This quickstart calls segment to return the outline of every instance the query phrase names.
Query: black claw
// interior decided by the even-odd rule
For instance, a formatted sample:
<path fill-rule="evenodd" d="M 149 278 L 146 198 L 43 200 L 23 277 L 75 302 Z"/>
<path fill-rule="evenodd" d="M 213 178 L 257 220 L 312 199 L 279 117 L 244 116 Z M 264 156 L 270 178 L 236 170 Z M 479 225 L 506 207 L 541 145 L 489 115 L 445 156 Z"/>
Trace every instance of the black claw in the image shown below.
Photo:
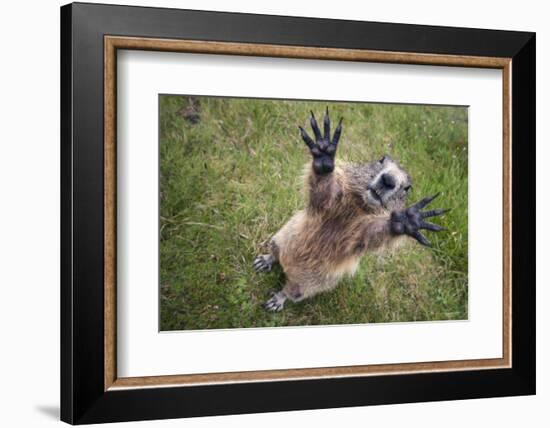
<path fill-rule="evenodd" d="M 341 135 L 342 130 L 342 126 L 343 118 L 344 117 L 340 118 L 339 122 L 333 137 L 332 144 L 333 146 L 337 146 L 338 143 Z"/>
<path fill-rule="evenodd" d="M 299 127 L 301 135 L 301 136 L 303 140 L 310 149 L 311 149 L 315 148 L 315 144 L 311 138 L 304 129 L 300 126 Z"/>
<path fill-rule="evenodd" d="M 328 142 L 330 142 L 330 120 L 329 116 L 328 107 L 327 105 L 324 120 L 324 139 Z"/>
<path fill-rule="evenodd" d="M 316 140 L 319 141 L 322 139 L 321 133 L 319 128 L 315 117 L 313 111 L 311 111 L 311 115 L 310 122 L 312 129 L 315 135 Z"/>
<path fill-rule="evenodd" d="M 446 213 L 450 211 L 450 209 L 433 209 L 435 210 L 431 210 L 424 212 L 421 213 L 421 218 L 427 218 L 441 215 Z"/>
<path fill-rule="evenodd" d="M 431 247 L 431 243 L 418 231 L 416 231 L 411 234 L 411 236 L 414 238 L 422 245 L 426 246 L 427 247 Z"/>
<path fill-rule="evenodd" d="M 436 198 L 441 194 L 439 193 L 437 193 L 437 194 L 423 198 L 423 199 L 415 204 L 412 208 L 419 210 L 423 208 L 433 201 Z"/>
<path fill-rule="evenodd" d="M 436 224 L 426 222 L 422 222 L 421 224 L 421 228 L 432 231 L 437 232 L 445 230 L 445 228 Z"/>

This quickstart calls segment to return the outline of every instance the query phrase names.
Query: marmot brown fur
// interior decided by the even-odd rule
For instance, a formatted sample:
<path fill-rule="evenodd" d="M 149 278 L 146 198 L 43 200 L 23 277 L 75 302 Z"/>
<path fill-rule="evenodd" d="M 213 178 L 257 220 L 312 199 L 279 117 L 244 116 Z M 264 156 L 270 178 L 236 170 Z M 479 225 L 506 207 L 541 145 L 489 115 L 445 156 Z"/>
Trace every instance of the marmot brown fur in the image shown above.
<path fill-rule="evenodd" d="M 359 165 L 343 164 L 335 168 L 334 158 L 342 130 L 341 119 L 331 140 L 330 120 L 327 109 L 324 119 L 324 131 L 322 135 L 312 111 L 310 122 L 315 137 L 315 141 L 300 127 L 301 137 L 309 148 L 314 161 L 306 169 L 306 183 L 309 195 L 309 200 L 306 208 L 296 213 L 271 239 L 268 254 L 258 255 L 253 264 L 256 271 L 270 271 L 274 263 L 279 262 L 285 273 L 287 281 L 283 289 L 273 294 L 264 306 L 269 311 L 280 311 L 286 300 L 299 301 L 335 287 L 343 275 L 354 273 L 362 256 L 368 251 L 380 250 L 393 244 L 402 237 L 411 236 L 424 246 L 430 246 L 429 241 L 421 234 L 420 229 L 435 231 L 444 230 L 441 226 L 426 222 L 424 218 L 442 215 L 446 210 L 439 209 L 421 212 L 421 210 L 437 196 L 428 197 L 405 209 L 406 198 L 411 186 L 411 177 L 392 159 L 386 155 L 378 161 Z"/>

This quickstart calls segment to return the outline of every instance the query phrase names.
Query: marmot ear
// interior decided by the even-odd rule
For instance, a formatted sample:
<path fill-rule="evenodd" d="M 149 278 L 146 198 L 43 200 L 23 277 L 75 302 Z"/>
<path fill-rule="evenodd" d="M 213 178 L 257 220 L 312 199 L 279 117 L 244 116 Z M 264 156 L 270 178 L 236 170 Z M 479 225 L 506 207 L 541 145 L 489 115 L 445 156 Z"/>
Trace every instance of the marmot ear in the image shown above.
<path fill-rule="evenodd" d="M 386 155 L 383 156 L 379 161 L 379 163 L 383 164 L 386 161 L 393 161 L 393 160 L 390 156 L 386 154 Z"/>

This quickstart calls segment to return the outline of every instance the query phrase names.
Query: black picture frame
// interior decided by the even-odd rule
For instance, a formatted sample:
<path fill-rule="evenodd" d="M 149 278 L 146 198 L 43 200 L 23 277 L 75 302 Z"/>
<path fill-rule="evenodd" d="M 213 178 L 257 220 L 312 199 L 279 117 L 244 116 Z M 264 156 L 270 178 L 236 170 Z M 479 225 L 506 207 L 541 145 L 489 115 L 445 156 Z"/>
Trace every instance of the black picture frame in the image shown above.
<path fill-rule="evenodd" d="M 355 406 L 535 394 L 535 33 L 306 18 L 75 3 L 61 7 L 61 420 L 77 424 Z M 443 372 L 264 382 L 104 391 L 104 244 L 104 157 L 103 144 L 104 130 L 103 67 L 105 35 L 359 49 L 436 54 L 505 57 L 512 59 L 512 368 Z"/>

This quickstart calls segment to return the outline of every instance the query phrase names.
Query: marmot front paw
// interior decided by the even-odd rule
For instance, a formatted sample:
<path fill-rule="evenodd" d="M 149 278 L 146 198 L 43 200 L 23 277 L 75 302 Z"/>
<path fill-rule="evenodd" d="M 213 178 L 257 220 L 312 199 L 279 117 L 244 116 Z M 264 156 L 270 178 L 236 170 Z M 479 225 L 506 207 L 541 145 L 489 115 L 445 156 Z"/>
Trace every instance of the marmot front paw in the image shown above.
<path fill-rule="evenodd" d="M 422 245 L 430 247 L 431 243 L 424 237 L 420 231 L 422 229 L 438 232 L 446 229 L 441 226 L 423 221 L 427 218 L 441 215 L 450 210 L 447 209 L 438 209 L 421 212 L 421 210 L 440 194 L 433 195 L 435 196 L 426 197 L 420 201 L 405 210 L 393 211 L 390 218 L 391 232 L 397 235 L 405 234 L 414 238 Z"/>
<path fill-rule="evenodd" d="M 303 128 L 299 126 L 301 136 L 303 140 L 309 148 L 313 158 L 313 168 L 316 174 L 326 174 L 331 173 L 334 169 L 334 159 L 337 147 L 342 131 L 342 117 L 340 120 L 332 139 L 330 133 L 330 121 L 327 107 L 324 119 L 324 135 L 322 135 L 312 111 L 311 114 L 310 123 L 315 136 L 315 143 Z"/>

